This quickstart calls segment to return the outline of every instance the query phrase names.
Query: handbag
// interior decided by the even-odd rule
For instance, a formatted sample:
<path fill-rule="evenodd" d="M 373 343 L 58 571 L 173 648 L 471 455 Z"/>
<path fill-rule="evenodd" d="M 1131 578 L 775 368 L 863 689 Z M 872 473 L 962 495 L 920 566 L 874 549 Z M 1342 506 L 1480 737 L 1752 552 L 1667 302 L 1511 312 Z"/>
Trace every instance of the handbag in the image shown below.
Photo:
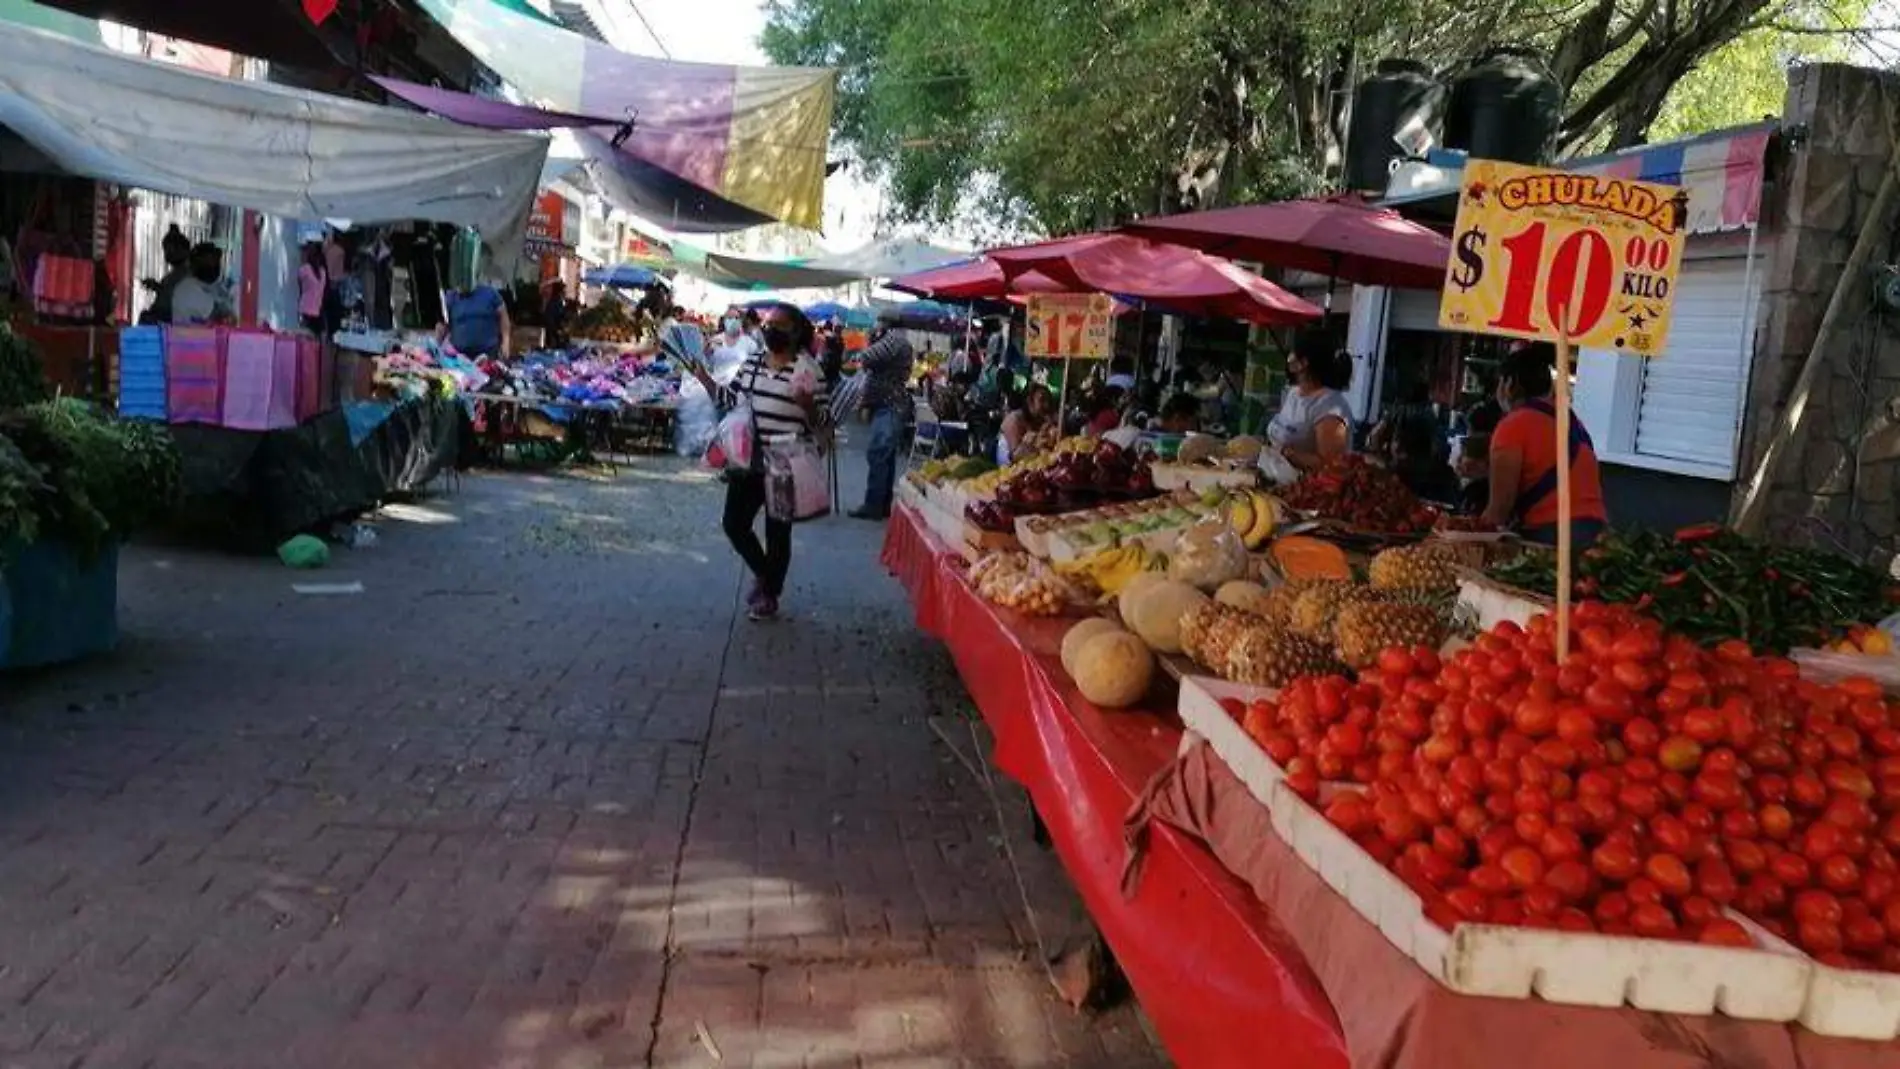
<path fill-rule="evenodd" d="M 765 448 L 766 512 L 769 519 L 787 523 L 798 523 L 821 518 L 830 514 L 830 492 L 827 466 L 820 449 L 810 441 L 794 439 L 789 441 L 766 443 Z"/>

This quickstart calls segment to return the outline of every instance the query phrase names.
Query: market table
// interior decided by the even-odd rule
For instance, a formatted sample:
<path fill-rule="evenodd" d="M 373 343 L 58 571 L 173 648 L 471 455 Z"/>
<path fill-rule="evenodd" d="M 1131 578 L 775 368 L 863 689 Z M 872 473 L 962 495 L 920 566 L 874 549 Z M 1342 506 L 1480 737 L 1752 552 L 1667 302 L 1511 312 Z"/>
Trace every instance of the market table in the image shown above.
<path fill-rule="evenodd" d="M 1028 789 L 1065 867 L 1172 1055 L 1183 1067 L 1341 1069 L 1348 1064 L 1334 1011 L 1298 952 L 1255 897 L 1191 839 L 1168 827 L 1154 828 L 1137 893 L 1123 895 L 1124 818 L 1151 776 L 1171 762 L 1183 731 L 1171 713 L 1097 710 L 1078 694 L 1059 666 L 1059 645 L 1068 621 L 1024 618 L 985 603 L 962 579 L 962 559 L 929 532 L 916 512 L 900 504 L 888 525 L 882 560 L 911 593 L 920 627 L 945 643 L 994 736 L 997 766 Z"/>
<path fill-rule="evenodd" d="M 912 594 L 920 627 L 945 642 L 993 735 L 997 765 L 1028 789 L 1066 867 L 1173 1057 L 1184 1067 L 1354 1067 L 1404 1069 L 1536 1066 L 1540 1069 L 1853 1068 L 1900 1063 L 1900 1045 L 1821 1038 L 1795 1026 L 1454 995 L 1438 985 L 1320 880 L 1274 833 L 1268 813 L 1209 749 L 1184 733 L 1171 711 L 1100 711 L 1079 695 L 1059 666 L 1059 640 L 1071 621 L 1024 618 L 984 602 L 963 580 L 961 560 L 931 534 L 915 511 L 900 505 L 887 530 L 882 560 Z M 1140 865 L 1123 880 L 1132 842 Z"/>

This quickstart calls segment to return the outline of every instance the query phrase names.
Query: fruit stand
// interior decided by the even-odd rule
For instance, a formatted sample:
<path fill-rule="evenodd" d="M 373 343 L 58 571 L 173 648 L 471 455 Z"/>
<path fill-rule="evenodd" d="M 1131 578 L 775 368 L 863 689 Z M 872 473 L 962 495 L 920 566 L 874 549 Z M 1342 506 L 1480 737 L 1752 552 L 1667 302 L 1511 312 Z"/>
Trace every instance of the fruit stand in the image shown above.
<path fill-rule="evenodd" d="M 1182 1065 L 1258 1065 L 1263 1042 L 1283 1065 L 1632 1065 L 1869 1065 L 1893 1058 L 1900 1024 L 1900 721 L 1869 679 L 1895 660 L 1880 621 L 1891 598 L 1885 578 L 1834 558 L 1752 546 L 1720 531 L 1613 536 L 1579 568 L 1573 661 L 1555 663 L 1545 559 L 1489 535 L 1445 529 L 1434 515 L 1379 488 L 1385 473 L 1354 461 L 1275 492 L 1231 486 L 1016 516 L 1016 545 L 976 550 L 930 533 L 931 496 L 1003 522 L 980 504 L 1032 468 L 912 483 L 887 535 L 885 561 L 912 593 L 921 627 L 945 641 L 994 735 L 998 766 L 1028 788 L 1063 860 L 1170 1051 Z M 1807 596 L 1802 607 L 1763 612 L 1728 574 L 1735 567 Z M 1707 581 L 1724 588 L 1707 598 L 1676 593 Z M 1829 659 L 1833 675 L 1810 672 L 1808 654 Z"/>

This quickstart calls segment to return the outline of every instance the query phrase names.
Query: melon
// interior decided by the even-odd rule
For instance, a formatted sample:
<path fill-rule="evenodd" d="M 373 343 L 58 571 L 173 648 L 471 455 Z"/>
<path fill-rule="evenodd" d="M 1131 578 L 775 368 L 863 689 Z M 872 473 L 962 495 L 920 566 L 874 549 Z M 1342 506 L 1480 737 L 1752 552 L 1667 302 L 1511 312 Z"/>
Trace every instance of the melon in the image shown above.
<path fill-rule="evenodd" d="M 1152 679 L 1154 665 L 1152 654 L 1141 638 L 1117 629 L 1112 633 L 1098 634 L 1082 643 L 1075 656 L 1075 680 L 1082 695 L 1095 705 L 1106 708 L 1121 708 L 1134 704 L 1144 696 Z"/>
<path fill-rule="evenodd" d="M 1173 654 L 1181 651 L 1181 621 L 1191 610 L 1209 600 L 1206 595 L 1187 583 L 1169 580 L 1146 587 L 1132 607 L 1131 629 L 1156 652 Z"/>
<path fill-rule="evenodd" d="M 1091 617 L 1076 623 L 1065 635 L 1061 645 L 1061 660 L 1064 670 L 1073 678 L 1076 671 L 1074 662 L 1077 653 L 1085 642 L 1092 638 L 1103 634 L 1121 632 L 1122 628 L 1113 621 L 1102 617 Z"/>
<path fill-rule="evenodd" d="M 1271 614 L 1272 596 L 1269 590 L 1260 584 L 1246 580 L 1232 580 L 1222 585 L 1215 595 L 1215 602 L 1263 618 Z"/>
<path fill-rule="evenodd" d="M 1118 611 L 1124 626 L 1131 627 L 1135 609 L 1144 591 L 1156 584 L 1167 581 L 1166 573 L 1149 571 L 1137 574 L 1125 584 L 1117 596 Z"/>

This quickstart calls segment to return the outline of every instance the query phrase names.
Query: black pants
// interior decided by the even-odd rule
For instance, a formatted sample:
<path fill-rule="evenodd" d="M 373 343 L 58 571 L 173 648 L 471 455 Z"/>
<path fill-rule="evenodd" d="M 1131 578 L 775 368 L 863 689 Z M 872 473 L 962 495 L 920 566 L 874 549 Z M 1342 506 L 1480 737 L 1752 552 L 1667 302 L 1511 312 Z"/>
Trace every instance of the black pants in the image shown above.
<path fill-rule="evenodd" d="M 793 525 L 766 517 L 763 547 L 754 530 L 754 524 L 766 501 L 765 481 L 762 475 L 754 473 L 729 473 L 722 527 L 736 551 L 761 584 L 766 594 L 774 598 L 781 596 L 791 560 Z"/>

